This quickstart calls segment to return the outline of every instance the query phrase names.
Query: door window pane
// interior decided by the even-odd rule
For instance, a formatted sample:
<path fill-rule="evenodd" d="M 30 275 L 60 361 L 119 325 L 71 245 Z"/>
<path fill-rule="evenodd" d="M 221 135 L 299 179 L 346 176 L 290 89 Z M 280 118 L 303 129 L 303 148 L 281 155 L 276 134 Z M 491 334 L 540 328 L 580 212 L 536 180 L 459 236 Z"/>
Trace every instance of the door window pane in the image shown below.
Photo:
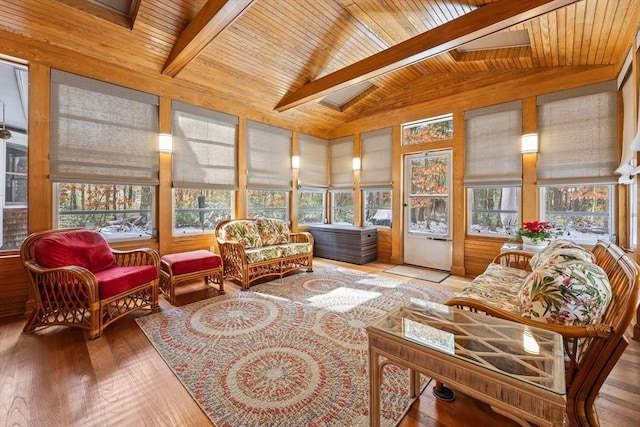
<path fill-rule="evenodd" d="M 410 175 L 409 214 L 409 231 L 427 233 L 445 237 L 449 237 L 449 182 L 450 178 L 449 168 L 450 158 L 449 154 L 436 154 L 410 160 Z"/>

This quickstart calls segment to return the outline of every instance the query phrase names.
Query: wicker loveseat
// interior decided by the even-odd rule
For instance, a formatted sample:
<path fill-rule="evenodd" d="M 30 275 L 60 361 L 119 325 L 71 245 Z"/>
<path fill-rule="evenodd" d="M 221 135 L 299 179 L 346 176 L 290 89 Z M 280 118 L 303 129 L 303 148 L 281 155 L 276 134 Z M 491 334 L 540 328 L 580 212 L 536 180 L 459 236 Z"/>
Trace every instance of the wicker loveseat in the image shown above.
<path fill-rule="evenodd" d="M 154 250 L 146 248 L 127 251 L 113 250 L 99 232 L 83 229 L 58 229 L 34 233 L 28 236 L 21 245 L 21 257 L 28 274 L 35 298 L 35 308 L 24 328 L 24 332 L 32 332 L 38 327 L 57 325 L 73 326 L 88 330 L 90 340 L 98 338 L 106 326 L 130 312 L 145 307 L 153 309 L 158 308 L 159 255 Z"/>
<path fill-rule="evenodd" d="M 224 279 L 237 279 L 242 284 L 242 290 L 247 290 L 253 282 L 261 278 L 271 276 L 282 276 L 291 271 L 302 268 L 312 272 L 313 250 L 313 236 L 307 232 L 292 233 L 283 221 L 272 219 L 237 219 L 222 221 L 216 225 L 215 231 L 223 264 Z"/>
<path fill-rule="evenodd" d="M 448 299 L 445 304 L 464 308 L 524 324 L 554 331 L 563 335 L 565 354 L 565 375 L 568 418 L 571 426 L 599 426 L 594 403 L 602 385 L 631 339 L 628 329 L 634 318 L 639 302 L 639 290 L 640 268 L 615 244 L 599 241 L 590 252 L 566 240 L 551 243 L 546 249 L 535 255 L 516 251 L 499 254 L 483 274 L 470 283 L 459 296 Z M 442 392 L 442 384 L 437 383 L 436 394 Z"/>

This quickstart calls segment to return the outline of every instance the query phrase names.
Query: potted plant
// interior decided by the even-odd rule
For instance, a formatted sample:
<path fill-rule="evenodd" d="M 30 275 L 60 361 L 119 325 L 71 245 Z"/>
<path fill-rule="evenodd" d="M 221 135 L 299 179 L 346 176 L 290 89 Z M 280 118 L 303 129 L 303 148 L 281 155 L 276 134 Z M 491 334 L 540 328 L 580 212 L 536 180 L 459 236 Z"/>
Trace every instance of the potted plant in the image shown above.
<path fill-rule="evenodd" d="M 547 245 L 550 238 L 554 236 L 553 227 L 549 222 L 532 221 L 534 222 L 524 222 L 522 227 L 518 232 L 518 236 L 523 240 L 523 247 L 528 247 L 538 249 Z"/>

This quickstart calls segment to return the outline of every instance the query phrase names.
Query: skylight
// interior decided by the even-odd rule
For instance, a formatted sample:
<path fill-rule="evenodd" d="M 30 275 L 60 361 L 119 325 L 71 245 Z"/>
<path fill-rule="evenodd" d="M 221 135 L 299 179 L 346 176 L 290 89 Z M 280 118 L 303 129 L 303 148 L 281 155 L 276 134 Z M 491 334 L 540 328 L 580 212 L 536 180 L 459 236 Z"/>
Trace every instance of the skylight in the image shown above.
<path fill-rule="evenodd" d="M 375 86 L 371 83 L 367 81 L 361 82 L 343 89 L 336 91 L 325 97 L 321 100 L 321 104 L 331 108 L 343 111 L 348 105 L 352 101 L 356 100 L 361 94 L 365 94 L 375 89 Z"/>
<path fill-rule="evenodd" d="M 456 49 L 460 52 L 466 52 L 487 50 L 512 48 L 517 47 L 530 46 L 530 41 L 528 31 L 526 30 L 506 31 L 495 33 L 489 35 L 465 44 Z"/>

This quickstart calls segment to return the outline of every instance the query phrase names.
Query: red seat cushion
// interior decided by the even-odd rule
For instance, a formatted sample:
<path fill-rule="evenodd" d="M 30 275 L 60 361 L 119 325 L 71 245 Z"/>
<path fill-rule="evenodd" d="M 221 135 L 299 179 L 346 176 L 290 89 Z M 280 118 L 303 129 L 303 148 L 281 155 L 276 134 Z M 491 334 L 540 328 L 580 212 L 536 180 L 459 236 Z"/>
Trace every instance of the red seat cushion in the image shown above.
<path fill-rule="evenodd" d="M 102 235 L 92 230 L 72 230 L 70 231 L 62 231 L 50 234 L 39 239 L 35 246 L 35 259 L 38 264 L 46 268 L 55 268 L 67 266 L 78 266 L 83 267 L 94 273 L 116 266 L 115 259 L 108 244 Z"/>
<path fill-rule="evenodd" d="M 170 265 L 174 275 L 179 275 L 198 271 L 220 267 L 221 265 L 221 259 L 219 255 L 206 250 L 198 250 L 194 251 L 180 253 L 170 254 L 162 256 L 161 260 Z M 166 270 L 166 266 L 161 263 L 163 269 Z"/>
<path fill-rule="evenodd" d="M 155 266 L 137 266 L 133 267 L 115 267 L 101 271 L 95 274 L 99 287 L 99 298 L 102 300 L 124 292 L 151 281 L 157 279 L 157 270 Z"/>

